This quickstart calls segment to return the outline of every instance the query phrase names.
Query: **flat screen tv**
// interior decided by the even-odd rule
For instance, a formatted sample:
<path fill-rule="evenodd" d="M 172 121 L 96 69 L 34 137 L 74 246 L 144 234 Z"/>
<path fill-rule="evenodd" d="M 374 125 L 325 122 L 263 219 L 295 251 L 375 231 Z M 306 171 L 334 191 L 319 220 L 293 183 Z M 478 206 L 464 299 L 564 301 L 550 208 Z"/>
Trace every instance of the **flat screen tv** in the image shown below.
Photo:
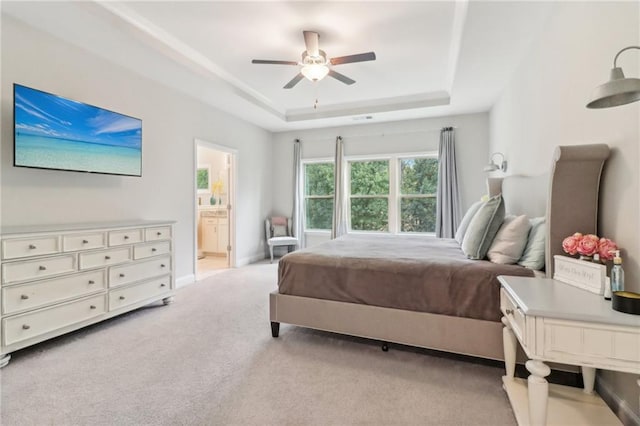
<path fill-rule="evenodd" d="M 14 166 L 130 176 L 142 176 L 142 120 L 14 83 Z"/>

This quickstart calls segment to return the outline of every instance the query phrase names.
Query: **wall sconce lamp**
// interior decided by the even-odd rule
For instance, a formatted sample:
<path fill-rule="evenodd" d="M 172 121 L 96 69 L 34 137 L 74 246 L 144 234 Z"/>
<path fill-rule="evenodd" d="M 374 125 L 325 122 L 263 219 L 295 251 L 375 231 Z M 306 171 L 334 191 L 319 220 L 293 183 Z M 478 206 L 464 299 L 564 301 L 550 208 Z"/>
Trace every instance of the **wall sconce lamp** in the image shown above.
<path fill-rule="evenodd" d="M 487 166 L 483 167 L 485 172 L 490 172 L 498 170 L 501 170 L 502 172 L 506 172 L 507 166 L 507 162 L 503 154 L 499 152 L 498 152 L 491 154 L 490 162 Z M 500 156 L 501 158 L 500 162 L 498 163 L 495 162 L 494 159 L 496 156 Z"/>
<path fill-rule="evenodd" d="M 635 49 L 640 50 L 640 46 L 628 46 L 619 51 L 614 58 L 614 66 L 610 73 L 610 80 L 606 83 L 599 86 L 594 91 L 592 99 L 585 107 L 593 109 L 606 108 L 623 105 L 640 100 L 640 79 L 634 78 L 625 78 L 623 70 L 617 66 L 617 60 L 620 54 L 626 50 Z"/>

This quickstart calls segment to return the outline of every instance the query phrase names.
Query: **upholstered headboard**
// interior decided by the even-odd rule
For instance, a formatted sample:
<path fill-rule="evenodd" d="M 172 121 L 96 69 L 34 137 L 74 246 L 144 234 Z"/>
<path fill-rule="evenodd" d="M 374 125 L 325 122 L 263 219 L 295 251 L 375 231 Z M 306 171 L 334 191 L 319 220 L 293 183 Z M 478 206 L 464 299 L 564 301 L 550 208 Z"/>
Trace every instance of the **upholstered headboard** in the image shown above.
<path fill-rule="evenodd" d="M 553 277 L 553 255 L 562 254 L 562 239 L 576 232 L 589 233 L 597 233 L 598 195 L 602 168 L 609 155 L 609 147 L 604 144 L 558 146 L 554 153 L 550 173 L 537 176 L 509 176 L 502 178 L 489 178 L 487 182 L 490 196 L 502 193 L 505 203 L 506 212 L 510 214 L 525 214 L 529 217 L 546 216 L 546 232 L 545 269 L 547 277 Z"/>

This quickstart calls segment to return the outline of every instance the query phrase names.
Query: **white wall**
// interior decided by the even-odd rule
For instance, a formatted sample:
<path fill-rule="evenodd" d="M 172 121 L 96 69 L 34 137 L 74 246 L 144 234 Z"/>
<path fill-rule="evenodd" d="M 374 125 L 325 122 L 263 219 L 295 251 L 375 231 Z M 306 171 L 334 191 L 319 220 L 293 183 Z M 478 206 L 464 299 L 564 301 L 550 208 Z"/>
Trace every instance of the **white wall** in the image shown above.
<path fill-rule="evenodd" d="M 262 218 L 268 215 L 271 205 L 271 166 L 268 160 L 271 156 L 272 137 L 269 132 L 178 93 L 69 44 L 51 37 L 4 15 L 2 19 L 2 78 L 1 82 L 2 132 L 1 211 L 2 225 L 56 224 L 134 219 L 175 219 L 176 278 L 187 278 L 193 274 L 195 205 L 194 198 L 194 137 L 238 149 L 237 250 L 238 265 L 264 256 L 264 236 Z M 140 118 L 143 122 L 143 178 L 123 177 L 18 168 L 12 167 L 12 109 L 13 101 L 12 86 L 15 82 Z"/>
<path fill-rule="evenodd" d="M 614 239 L 623 249 L 627 288 L 640 293 L 640 246 L 639 187 L 640 103 L 600 110 L 585 109 L 594 87 L 607 81 L 615 54 L 623 47 L 639 44 L 639 4 L 635 2 L 620 3 L 606 2 L 571 3 L 563 2 L 556 5 L 556 10 L 542 34 L 491 111 L 491 150 L 503 151 L 509 159 L 510 173 L 536 174 L 548 171 L 555 146 L 591 143 L 606 143 L 613 149 L 602 176 L 599 225 L 599 234 Z M 638 388 L 632 375 L 606 373 L 601 376 L 638 414 Z M 620 57 L 618 64 L 629 77 L 639 77 L 639 51 L 630 51 Z M 566 206 L 570 209 L 578 206 Z"/>
<path fill-rule="evenodd" d="M 457 161 L 462 204 L 464 210 L 477 199 L 486 192 L 484 180 L 486 176 L 482 171 L 489 158 L 489 122 L 487 113 L 446 117 L 378 123 L 320 129 L 285 132 L 275 134 L 273 153 L 273 187 L 278 189 L 273 194 L 273 213 L 291 215 L 293 202 L 291 190 L 293 175 L 293 141 L 297 138 L 301 140 L 303 159 L 322 158 L 333 158 L 335 147 L 335 137 L 342 136 L 345 148 L 345 156 L 403 153 L 432 152 L 438 150 L 440 129 L 447 126 L 455 126 Z M 321 239 L 310 235 L 307 239 L 308 246 Z"/>

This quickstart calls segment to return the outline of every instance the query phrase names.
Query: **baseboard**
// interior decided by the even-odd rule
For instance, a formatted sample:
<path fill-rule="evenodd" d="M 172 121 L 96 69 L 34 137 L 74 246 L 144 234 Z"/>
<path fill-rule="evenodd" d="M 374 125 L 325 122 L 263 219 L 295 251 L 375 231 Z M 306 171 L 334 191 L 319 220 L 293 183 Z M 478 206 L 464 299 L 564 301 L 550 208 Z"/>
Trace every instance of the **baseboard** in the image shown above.
<path fill-rule="evenodd" d="M 183 276 L 176 279 L 175 284 L 176 284 L 176 288 L 180 288 L 193 283 L 195 282 L 195 275 L 193 274 L 189 274 L 184 276 Z"/>
<path fill-rule="evenodd" d="M 264 260 L 266 257 L 264 253 L 258 253 L 260 254 L 255 254 L 251 256 L 242 258 L 241 259 L 237 259 L 236 263 L 236 267 L 240 267 L 243 266 L 262 260 Z"/>
<path fill-rule="evenodd" d="M 613 390 L 609 384 L 598 376 L 596 383 L 596 390 L 597 392 L 625 426 L 640 426 L 640 417 L 635 413 L 633 411 L 626 401 L 620 398 Z"/>

